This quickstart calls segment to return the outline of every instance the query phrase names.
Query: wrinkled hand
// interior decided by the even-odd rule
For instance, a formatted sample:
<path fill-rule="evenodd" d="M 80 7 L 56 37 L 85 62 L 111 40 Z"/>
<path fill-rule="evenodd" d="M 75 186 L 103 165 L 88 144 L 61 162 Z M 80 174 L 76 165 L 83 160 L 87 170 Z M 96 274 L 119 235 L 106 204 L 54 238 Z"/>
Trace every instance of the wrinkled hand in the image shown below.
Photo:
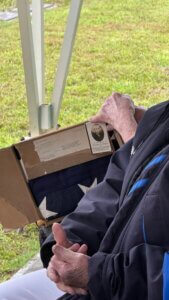
<path fill-rule="evenodd" d="M 74 252 L 71 250 L 58 245 L 54 245 L 56 246 L 53 246 L 53 251 L 54 255 L 51 260 L 51 262 L 55 267 L 57 270 L 60 279 L 57 285 L 59 288 L 63 290 L 63 285 L 69 287 L 69 292 L 69 293 L 73 294 L 75 293 L 82 294 L 86 294 L 87 292 L 88 276 L 88 261 L 89 257 L 86 255 L 82 253 L 83 252 L 87 251 L 86 250 L 86 245 L 81 246 L 81 251 L 81 253 L 78 252 Z M 72 290 L 70 290 L 71 287 Z"/>
<path fill-rule="evenodd" d="M 74 251 L 78 251 L 80 247 L 80 245 L 78 244 L 74 244 L 74 245 L 68 240 L 65 232 L 60 224 L 56 223 L 54 223 L 52 227 L 52 229 L 53 235 L 57 245 L 60 245 L 66 248 L 69 248 L 73 250 Z M 55 282 L 57 282 L 59 278 L 57 272 L 51 262 L 50 262 L 48 267 L 47 270 L 47 274 L 50 279 Z"/>
<path fill-rule="evenodd" d="M 122 137 L 123 141 L 126 142 L 135 135 L 135 134 L 137 127 L 137 123 L 135 118 L 135 114 L 136 112 L 134 104 L 131 98 L 127 95 L 122 94 L 118 93 L 113 93 L 105 102 L 102 106 L 98 113 L 89 120 L 92 122 L 104 122 L 108 124 L 108 130 L 110 130 L 114 129 L 118 132 L 119 132 Z M 141 118 L 140 114 L 138 112 L 138 108 L 137 111 L 137 116 L 138 114 L 140 119 Z"/>
<path fill-rule="evenodd" d="M 96 116 L 95 116 L 90 119 L 94 122 L 103 122 L 107 123 L 112 126 L 112 128 L 118 131 L 121 127 L 121 122 L 124 118 L 128 120 L 128 119 L 133 118 L 135 111 L 135 107 L 133 102 L 131 98 L 127 95 L 122 94 L 118 93 L 112 93 L 112 94 L 104 103 L 99 111 Z"/>
<path fill-rule="evenodd" d="M 52 229 L 53 235 L 56 242 L 56 245 L 60 245 L 63 247 L 68 248 L 73 251 L 86 254 L 87 252 L 87 246 L 85 245 L 80 246 L 78 243 L 73 244 L 68 240 L 65 232 L 61 225 L 57 223 L 55 223 L 54 225 L 53 223 Z M 47 276 L 53 281 L 57 284 L 58 288 L 59 288 L 63 291 L 72 294 L 79 293 L 83 294 L 86 292 L 85 291 L 73 288 L 65 285 L 62 281 L 57 271 L 56 266 L 53 262 L 53 259 L 51 259 L 49 265 L 47 269 Z"/>

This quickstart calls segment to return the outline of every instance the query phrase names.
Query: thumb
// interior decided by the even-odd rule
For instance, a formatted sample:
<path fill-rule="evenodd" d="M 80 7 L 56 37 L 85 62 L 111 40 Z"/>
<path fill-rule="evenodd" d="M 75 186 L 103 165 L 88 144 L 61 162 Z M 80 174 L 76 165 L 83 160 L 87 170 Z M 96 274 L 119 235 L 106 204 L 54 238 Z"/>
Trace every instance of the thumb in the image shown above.
<path fill-rule="evenodd" d="M 54 223 L 52 227 L 52 231 L 54 236 L 54 238 L 57 244 L 61 245 L 65 247 L 69 247 L 69 242 L 68 240 L 65 232 L 61 225 L 57 223 Z"/>

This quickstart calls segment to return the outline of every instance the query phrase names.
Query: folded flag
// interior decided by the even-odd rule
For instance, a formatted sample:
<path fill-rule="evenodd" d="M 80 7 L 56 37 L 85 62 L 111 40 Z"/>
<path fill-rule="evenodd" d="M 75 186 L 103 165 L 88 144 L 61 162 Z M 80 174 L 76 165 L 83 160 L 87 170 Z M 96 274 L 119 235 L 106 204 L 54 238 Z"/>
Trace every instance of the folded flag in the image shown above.
<path fill-rule="evenodd" d="M 111 155 L 109 155 L 78 165 L 37 178 L 33 179 L 29 181 L 29 185 L 31 190 L 37 206 L 40 210 L 44 218 L 49 220 L 57 217 L 61 217 L 66 215 L 71 212 L 76 208 L 78 203 L 83 196 L 90 188 L 94 187 L 103 180 L 110 160 Z"/>

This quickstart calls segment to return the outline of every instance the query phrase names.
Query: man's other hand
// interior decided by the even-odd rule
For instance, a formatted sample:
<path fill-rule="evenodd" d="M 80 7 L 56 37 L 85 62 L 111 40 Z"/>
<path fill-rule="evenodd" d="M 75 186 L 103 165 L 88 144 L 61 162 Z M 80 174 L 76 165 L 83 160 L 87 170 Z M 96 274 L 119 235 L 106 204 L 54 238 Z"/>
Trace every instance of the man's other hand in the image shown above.
<path fill-rule="evenodd" d="M 140 121 L 144 113 L 144 109 L 142 108 L 136 108 L 133 101 L 132 100 L 128 95 L 117 93 L 113 93 L 104 103 L 98 113 L 89 120 L 92 122 L 103 122 L 108 124 L 107 128 L 110 130 L 115 129 L 121 136 L 124 142 L 126 142 L 134 136 L 137 128 L 137 121 Z"/>

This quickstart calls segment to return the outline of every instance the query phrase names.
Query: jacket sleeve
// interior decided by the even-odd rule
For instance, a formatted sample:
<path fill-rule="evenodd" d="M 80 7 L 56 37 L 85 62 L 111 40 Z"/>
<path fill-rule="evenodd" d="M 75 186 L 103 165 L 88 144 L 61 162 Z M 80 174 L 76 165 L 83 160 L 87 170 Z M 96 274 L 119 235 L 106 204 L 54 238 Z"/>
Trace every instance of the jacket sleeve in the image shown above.
<path fill-rule="evenodd" d="M 92 299 L 117 300 L 123 300 L 134 299 L 141 300 L 145 299 L 152 300 L 167 300 L 169 296 L 169 255 L 163 247 L 145 244 L 141 244 L 131 249 L 129 254 L 120 253 L 115 255 L 98 252 L 90 258 L 89 265 L 89 281 L 88 288 Z"/>
<path fill-rule="evenodd" d="M 169 236 L 168 232 L 169 224 L 169 203 L 168 199 L 169 189 L 168 181 L 169 175 L 169 162 L 167 159 L 167 162 L 160 174 L 153 183 L 151 192 L 147 193 L 142 213 L 144 214 L 144 228 L 142 228 L 144 235 L 144 243 L 143 243 L 132 248 L 126 253 L 119 253 L 115 254 L 111 253 L 107 253 L 99 251 L 90 258 L 89 263 L 89 293 L 94 297 L 91 299 L 118 300 L 126 300 L 130 299 L 145 300 L 169 300 Z"/>
<path fill-rule="evenodd" d="M 145 242 L 132 248 L 126 253 L 119 253 L 115 254 L 111 253 L 107 253 L 99 251 L 90 258 L 89 263 L 89 281 L 88 288 L 92 299 L 117 300 L 126 300 L 130 299 L 145 300 L 169 300 L 169 236 L 168 232 L 169 224 L 169 212 L 168 191 L 169 187 L 168 183 L 169 173 L 169 163 L 168 160 L 161 173 L 153 183 L 151 192 L 147 193 L 144 204 L 144 209 L 142 212 L 144 215 L 144 236 Z"/>
<path fill-rule="evenodd" d="M 91 255 L 97 251 L 102 240 L 104 236 L 118 209 L 119 199 L 125 171 L 128 165 L 130 156 L 132 140 L 126 144 L 119 149 L 112 157 L 104 180 L 99 185 L 88 192 L 82 199 L 79 203 L 75 211 L 70 214 L 63 219 L 62 225 L 65 230 L 67 234 L 68 239 L 73 242 L 84 243 L 88 244 L 89 255 Z M 51 248 L 54 243 L 53 237 L 54 236 L 50 235 L 45 242 L 41 249 L 41 257 L 45 267 L 47 266 L 51 256 L 52 255 Z"/>

